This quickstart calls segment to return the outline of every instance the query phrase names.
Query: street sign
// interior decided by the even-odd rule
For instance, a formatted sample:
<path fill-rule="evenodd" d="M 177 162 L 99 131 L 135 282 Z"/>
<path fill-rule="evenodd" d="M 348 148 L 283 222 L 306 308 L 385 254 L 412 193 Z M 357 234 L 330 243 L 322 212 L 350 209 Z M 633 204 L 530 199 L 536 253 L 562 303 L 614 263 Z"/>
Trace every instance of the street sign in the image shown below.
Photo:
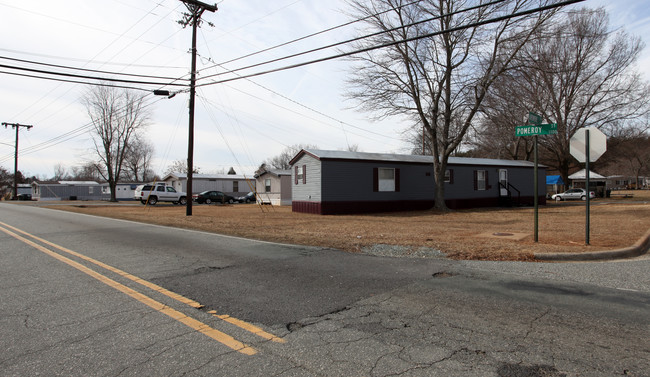
<path fill-rule="evenodd" d="M 589 129 L 589 162 L 594 162 L 605 153 L 607 149 L 606 144 L 606 135 L 596 128 L 592 127 L 578 129 L 570 140 L 570 154 L 582 163 L 586 163 L 586 130 Z"/>
<path fill-rule="evenodd" d="M 538 242 L 538 200 L 539 196 L 538 189 L 538 139 L 537 135 L 542 135 L 557 134 L 557 123 L 549 124 L 542 124 L 542 116 L 533 112 L 529 112 L 527 121 L 525 126 L 516 127 L 516 131 L 515 133 L 516 137 L 525 136 L 534 136 L 534 170 L 533 174 L 534 198 L 534 242 Z"/>
<path fill-rule="evenodd" d="M 557 134 L 557 126 L 556 122 L 551 124 L 546 124 L 532 125 L 520 126 L 516 127 L 516 137 L 526 136 L 543 135 Z"/>
<path fill-rule="evenodd" d="M 540 125 L 542 121 L 542 116 L 532 112 L 529 112 L 527 125 L 528 124 L 531 125 Z"/>

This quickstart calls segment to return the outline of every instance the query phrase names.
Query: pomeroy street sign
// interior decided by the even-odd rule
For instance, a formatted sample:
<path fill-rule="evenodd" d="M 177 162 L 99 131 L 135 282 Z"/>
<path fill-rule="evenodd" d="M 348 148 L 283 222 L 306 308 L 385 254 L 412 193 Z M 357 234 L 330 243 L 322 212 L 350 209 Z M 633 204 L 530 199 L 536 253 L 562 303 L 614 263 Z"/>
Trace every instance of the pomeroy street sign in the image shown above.
<path fill-rule="evenodd" d="M 544 135 L 557 134 L 557 126 L 556 122 L 551 124 L 529 125 L 516 127 L 516 137 L 525 136 Z"/>

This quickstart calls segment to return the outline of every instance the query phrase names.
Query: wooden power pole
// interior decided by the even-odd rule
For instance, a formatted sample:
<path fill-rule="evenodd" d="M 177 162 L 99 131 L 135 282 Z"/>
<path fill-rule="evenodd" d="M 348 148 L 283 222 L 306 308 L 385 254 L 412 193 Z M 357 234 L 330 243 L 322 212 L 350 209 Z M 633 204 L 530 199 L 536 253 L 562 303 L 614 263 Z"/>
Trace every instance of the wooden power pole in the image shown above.
<path fill-rule="evenodd" d="M 192 25 L 192 46 L 191 51 L 192 55 L 191 66 L 190 89 L 189 112 L 188 148 L 187 169 L 187 185 L 186 190 L 188 198 L 186 208 L 186 216 L 192 216 L 192 185 L 193 163 L 194 135 L 194 113 L 196 85 L 196 58 L 197 52 L 196 48 L 197 28 L 201 20 L 201 16 L 204 11 L 216 12 L 217 8 L 217 4 L 211 5 L 194 0 L 180 0 L 185 4 L 190 13 L 186 15 L 185 19 L 178 22 L 185 26 Z"/>
<path fill-rule="evenodd" d="M 28 130 L 32 128 L 32 125 L 24 125 L 17 123 L 13 123 L 3 122 L 2 124 L 6 129 L 9 125 L 16 130 L 15 143 L 15 150 L 14 173 L 14 193 L 13 200 L 18 200 L 18 190 L 17 186 L 18 178 L 17 174 L 18 170 L 18 151 L 19 131 L 20 127 L 24 127 Z"/>

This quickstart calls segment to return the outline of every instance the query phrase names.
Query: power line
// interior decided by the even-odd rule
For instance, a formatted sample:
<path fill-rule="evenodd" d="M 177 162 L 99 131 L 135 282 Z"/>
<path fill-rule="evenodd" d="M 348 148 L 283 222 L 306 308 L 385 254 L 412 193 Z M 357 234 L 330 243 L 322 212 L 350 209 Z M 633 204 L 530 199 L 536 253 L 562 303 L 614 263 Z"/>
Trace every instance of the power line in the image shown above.
<path fill-rule="evenodd" d="M 319 115 L 334 121 L 342 126 L 348 126 L 370 134 L 373 134 L 385 138 L 393 140 L 393 138 L 380 133 L 369 130 L 363 128 L 335 118 L 331 116 L 284 95 L 250 79 L 246 79 L 248 82 L 284 99 L 304 108 Z M 231 87 L 231 89 L 238 91 L 244 94 L 286 110 L 329 126 L 336 127 L 325 122 L 307 116 L 296 111 L 280 105 L 239 89 Z M 223 68 L 221 63 L 216 63 L 213 67 L 219 66 Z M 212 55 L 208 45 L 206 45 L 209 54 Z M 422 0 L 418 0 L 408 4 L 413 4 Z M 206 98 L 202 99 L 210 103 Z M 207 59 L 212 60 L 211 56 Z M 386 12 L 381 12 L 378 14 L 382 14 Z M 357 22 L 355 20 L 349 23 Z M 354 134 L 358 136 L 363 136 L 358 134 Z M 328 30 L 334 29 L 333 27 Z"/>
<path fill-rule="evenodd" d="M 108 87 L 127 89 L 142 91 L 151 92 L 151 89 L 147 89 L 136 87 L 127 86 L 121 85 L 117 85 L 102 83 L 100 82 L 96 83 L 84 81 L 72 80 L 62 79 L 58 78 L 33 75 L 18 73 L 16 72 L 0 71 L 0 74 L 5 74 L 24 77 L 40 79 L 54 81 L 72 83 L 88 85 Z"/>
<path fill-rule="evenodd" d="M 29 60 L 15 58 L 3 56 L 0 56 L 0 59 L 8 60 L 23 63 L 46 66 L 55 68 L 59 68 L 71 70 L 75 70 L 87 72 L 107 74 L 115 75 L 119 75 L 131 77 L 140 77 L 153 79 L 174 80 L 182 80 L 189 81 L 186 79 L 179 78 L 175 77 L 156 76 L 136 74 L 128 73 L 124 73 L 112 71 L 108 71 L 91 69 L 75 67 L 63 65 L 53 64 Z"/>
<path fill-rule="evenodd" d="M 563 2 L 518 12 L 512 14 L 479 21 L 464 25 L 444 30 L 411 37 L 382 44 L 342 53 L 321 58 L 289 65 L 277 68 L 220 80 L 202 84 L 198 84 L 197 87 L 207 86 L 244 79 L 292 69 L 313 64 L 341 58 L 392 46 L 421 39 L 428 38 L 448 33 L 485 25 L 509 19 L 556 8 L 585 1 L 586 0 L 568 0 Z"/>
<path fill-rule="evenodd" d="M 242 148 L 245 154 L 248 158 L 251 165 L 255 165 L 251 162 L 253 161 L 252 156 L 249 149 L 247 144 L 245 142 L 246 139 L 242 130 L 240 121 L 235 115 L 225 111 L 224 112 L 232 122 L 234 119 L 238 127 L 234 130 L 239 130 L 241 137 L 242 144 L 243 148 Z M 212 53 L 207 42 L 205 38 L 205 34 L 201 31 L 201 35 L 205 44 L 211 59 Z"/>
<path fill-rule="evenodd" d="M 12 49 L 0 48 L 0 51 L 25 55 L 69 61 L 82 62 L 87 64 L 91 63 L 99 64 L 102 66 L 106 65 L 121 66 L 132 67 L 145 68 L 168 69 L 184 69 L 187 67 L 175 66 L 163 66 L 157 65 L 135 64 L 130 64 L 118 62 L 98 61 L 95 60 L 89 61 L 87 59 L 83 59 L 45 54 L 36 53 L 17 50 Z"/>
<path fill-rule="evenodd" d="M 381 15 L 392 10 L 387 10 L 382 12 L 381 12 L 358 19 L 357 19 L 335 26 L 310 34 L 285 42 L 251 53 L 223 62 L 217 63 L 211 67 L 204 68 L 206 69 L 214 68 L 220 66 L 227 64 L 253 56 L 279 48 L 329 32 L 341 28 L 351 25 L 355 23 L 363 21 L 369 18 Z M 410 3 L 401 6 L 399 8 L 413 5 L 423 0 L 417 0 Z M 293 3 L 289 5 L 293 5 Z"/>
<path fill-rule="evenodd" d="M 77 128 L 73 130 L 57 136 L 51 139 L 29 147 L 23 149 L 23 153 L 33 153 L 50 147 L 72 139 L 77 137 L 88 131 L 92 127 L 92 123 Z M 8 157 L 6 156 L 1 158 L 0 157 L 0 162 L 6 161 Z"/>
<path fill-rule="evenodd" d="M 0 7 L 4 6 L 10 8 L 20 11 L 33 14 L 39 16 L 80 27 L 108 34 L 117 36 L 118 39 L 124 37 L 126 33 L 119 34 L 115 32 L 105 30 L 92 26 L 87 25 L 77 22 L 68 20 L 61 18 L 51 16 L 51 15 L 38 12 L 18 7 L 18 6 L 0 3 Z M 130 30 L 149 14 L 154 15 L 153 10 L 148 12 L 137 22 L 128 30 Z M 162 5 L 159 2 L 154 8 L 154 9 Z M 145 43 L 149 43 L 156 44 L 154 42 L 145 41 Z M 126 37 L 130 39 L 139 40 L 136 38 Z"/>
<path fill-rule="evenodd" d="M 85 133 L 95 125 L 91 121 L 82 126 L 35 145 L 20 150 L 22 154 L 27 154 L 34 153 L 49 148 L 80 136 Z M 166 100 L 163 98 L 156 98 L 156 100 L 144 105 L 143 108 L 147 108 L 152 106 L 162 100 Z M 0 157 L 0 163 L 4 162 L 11 158 L 11 155 L 7 155 Z M 117 110 L 117 114 L 127 109 L 125 107 Z M 141 97 L 141 99 L 151 95 L 150 91 L 149 93 Z"/>
<path fill-rule="evenodd" d="M 126 33 L 142 22 L 148 14 L 152 14 L 152 12 L 162 4 L 157 3 L 152 10 L 142 17 L 130 27 L 125 31 L 121 34 L 107 46 L 105 47 L 98 53 L 89 61 L 86 61 L 86 64 L 90 64 L 93 59 L 98 56 L 105 51 L 116 42 L 119 38 L 124 37 Z M 43 95 L 41 98 L 34 103 L 23 109 L 18 115 L 22 114 L 33 107 L 42 100 L 56 89 L 53 89 Z M 137 88 L 121 85 L 109 85 L 105 83 L 100 84 L 94 84 L 96 85 L 110 87 L 139 90 L 146 91 L 145 89 Z M 66 80 L 62 82 L 77 83 L 87 85 L 93 85 L 91 83 L 69 80 Z M 61 98 L 64 94 L 70 92 L 71 89 L 68 89 L 65 93 L 58 97 L 57 99 Z M 26 77 L 39 78 L 42 78 L 38 76 L 28 76 L 22 75 Z M 51 80 L 54 81 L 63 81 L 61 80 Z M 170 12 L 168 15 L 172 13 Z M 139 35 L 142 36 L 143 34 Z M 42 110 L 38 111 L 41 112 Z"/>
<path fill-rule="evenodd" d="M 284 99 L 304 108 L 319 115 L 334 121 L 342 126 L 348 126 L 362 131 L 389 139 L 394 141 L 394 138 L 380 133 L 369 130 L 363 128 L 335 118 L 318 110 L 312 108 L 271 89 L 250 79 L 246 79 L 248 82 Z M 252 94 L 236 88 L 229 86 L 232 89 L 254 98 L 271 104 L 272 105 L 306 118 L 323 124 L 337 129 L 337 127 L 319 119 L 313 118 L 297 111 Z M 206 103 L 210 104 L 215 107 L 217 107 L 214 103 L 210 102 L 204 95 L 202 100 Z M 352 132 L 352 134 L 363 137 L 372 139 L 372 138 Z M 276 140 L 273 140 L 284 146 L 288 148 L 288 146 Z M 263 136 L 268 139 L 272 139 L 265 135 Z M 207 51 L 211 54 L 209 47 Z M 344 128 L 343 131 L 345 133 Z"/>
<path fill-rule="evenodd" d="M 323 116 L 340 124 L 354 128 L 364 132 L 392 140 L 393 138 L 384 134 L 365 129 L 361 127 L 353 125 L 347 122 L 339 120 L 333 117 L 315 109 L 309 107 L 270 89 L 249 80 L 252 83 L 259 86 L 268 91 L 317 114 Z M 230 88 L 254 98 L 271 104 L 284 110 L 289 111 L 301 116 L 318 122 L 331 127 L 336 128 L 336 126 L 300 113 L 296 111 L 278 104 L 274 103 L 252 94 L 248 93 L 236 88 L 232 87 Z M 352 132 L 354 134 L 358 136 L 369 137 L 362 135 Z M 372 139 L 377 141 L 376 139 Z"/>
<path fill-rule="evenodd" d="M 53 77 L 48 77 L 16 72 L 0 71 L 2 73 L 25 77 L 55 81 L 89 85 L 110 87 L 137 90 L 147 92 L 147 94 L 151 94 L 151 90 L 133 86 L 109 84 L 104 82 L 94 83 L 85 81 L 64 79 Z M 84 126 L 39 144 L 31 149 L 26 148 L 27 153 L 31 152 L 35 152 L 64 142 L 79 136 L 88 130 L 93 124 L 88 124 Z M 146 85 L 166 86 L 171 83 L 146 82 Z M 131 29 L 142 21 L 143 17 L 130 28 Z M 187 85 L 179 84 L 173 84 L 174 86 L 187 87 Z M 170 78 L 172 81 L 180 80 L 183 78 Z M 122 80 L 115 80 L 112 82 L 125 82 Z M 98 78 L 98 80 L 105 80 L 105 78 Z M 120 35 L 120 37 L 124 36 L 125 32 Z M 106 62 L 103 64 L 111 64 L 110 62 Z M 91 61 L 86 61 L 87 65 Z M 153 14 L 151 11 L 147 14 Z M 177 6 L 172 12 L 178 8 Z M 155 66 L 147 66 L 151 68 Z M 159 2 L 156 7 L 160 5 Z"/>
<path fill-rule="evenodd" d="M 4 64 L 0 64 L 0 68 L 4 68 L 22 71 L 58 76 L 87 79 L 102 81 L 106 81 L 119 83 L 138 84 L 148 85 L 165 86 L 178 86 L 187 87 L 187 84 L 166 83 L 160 82 L 155 82 L 136 80 L 119 79 L 107 77 L 102 77 L 85 75 L 81 75 L 69 73 L 50 71 L 30 68 L 14 66 Z"/>
<path fill-rule="evenodd" d="M 218 73 L 202 77 L 201 80 L 236 72 L 265 65 L 293 58 L 324 50 L 362 40 L 401 29 L 405 27 L 409 27 L 437 20 L 443 17 L 446 17 L 474 10 L 504 2 L 505 0 L 494 0 L 494 1 L 455 11 L 441 15 L 432 17 L 414 22 L 409 24 L 403 25 L 390 29 L 384 30 L 366 35 L 342 41 L 297 53 L 274 59 L 242 67 L 236 69 Z M 366 19 L 375 15 L 364 18 L 362 19 Z M 239 58 L 230 61 L 239 60 Z"/>

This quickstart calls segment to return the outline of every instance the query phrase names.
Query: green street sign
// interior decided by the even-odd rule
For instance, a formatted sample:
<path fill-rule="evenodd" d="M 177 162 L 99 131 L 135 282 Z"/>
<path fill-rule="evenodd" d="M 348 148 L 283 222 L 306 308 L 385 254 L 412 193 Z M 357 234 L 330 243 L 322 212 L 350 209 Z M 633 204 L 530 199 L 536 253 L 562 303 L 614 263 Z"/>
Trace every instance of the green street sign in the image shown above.
<path fill-rule="evenodd" d="M 516 137 L 526 136 L 543 135 L 557 134 L 557 123 L 548 124 L 530 125 L 516 127 Z"/>
<path fill-rule="evenodd" d="M 527 124 L 530 125 L 541 125 L 542 121 L 542 116 L 532 112 L 529 112 L 528 116 L 528 120 Z"/>

